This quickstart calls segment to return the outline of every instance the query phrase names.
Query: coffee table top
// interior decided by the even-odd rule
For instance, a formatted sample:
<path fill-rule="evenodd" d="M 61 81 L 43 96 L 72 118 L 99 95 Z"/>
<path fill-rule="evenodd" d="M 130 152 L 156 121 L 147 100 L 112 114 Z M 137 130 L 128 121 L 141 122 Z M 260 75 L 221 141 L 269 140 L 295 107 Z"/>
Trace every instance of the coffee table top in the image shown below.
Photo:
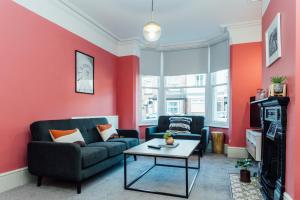
<path fill-rule="evenodd" d="M 188 158 L 193 152 L 197 146 L 199 144 L 200 140 L 185 140 L 177 139 L 174 141 L 180 144 L 176 148 L 171 148 L 163 147 L 160 149 L 149 148 L 148 145 L 154 145 L 156 146 L 161 144 L 165 144 L 165 140 L 163 139 L 153 139 L 134 147 L 124 151 L 125 154 L 138 155 L 152 156 L 165 157 L 184 158 Z"/>

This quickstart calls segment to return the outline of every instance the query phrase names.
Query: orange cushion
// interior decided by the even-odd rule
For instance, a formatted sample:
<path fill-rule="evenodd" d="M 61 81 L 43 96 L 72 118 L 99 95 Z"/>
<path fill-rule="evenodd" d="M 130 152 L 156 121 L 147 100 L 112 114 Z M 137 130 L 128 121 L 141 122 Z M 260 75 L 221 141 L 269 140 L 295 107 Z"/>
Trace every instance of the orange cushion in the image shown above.
<path fill-rule="evenodd" d="M 110 124 L 99 124 L 101 125 L 96 125 L 96 127 L 99 133 L 103 140 L 104 141 L 106 141 L 112 138 L 117 138 L 119 137 L 117 132 L 115 128 Z"/>
<path fill-rule="evenodd" d="M 75 129 L 71 130 L 49 130 L 52 136 L 52 138 L 56 139 L 60 137 L 72 134 L 76 132 L 77 130 L 78 129 Z"/>
<path fill-rule="evenodd" d="M 100 124 L 102 125 L 97 125 L 95 126 L 99 129 L 97 130 L 101 130 L 99 131 L 101 132 L 112 127 L 112 125 L 110 124 Z"/>
<path fill-rule="evenodd" d="M 86 146 L 85 142 L 79 129 L 75 129 L 71 130 L 49 130 L 49 132 L 51 136 L 53 141 L 55 142 L 72 143 L 77 144 L 81 146 Z"/>

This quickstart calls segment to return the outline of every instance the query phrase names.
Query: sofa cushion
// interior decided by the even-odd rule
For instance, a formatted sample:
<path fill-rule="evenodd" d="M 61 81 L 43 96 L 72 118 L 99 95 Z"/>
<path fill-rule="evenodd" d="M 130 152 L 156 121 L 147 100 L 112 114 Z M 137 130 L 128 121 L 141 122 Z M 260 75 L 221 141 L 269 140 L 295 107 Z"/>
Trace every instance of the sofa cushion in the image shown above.
<path fill-rule="evenodd" d="M 112 138 L 114 139 L 109 139 L 108 142 L 120 142 L 125 144 L 127 149 L 131 148 L 139 144 L 139 139 L 137 138 Z"/>
<path fill-rule="evenodd" d="M 151 139 L 154 138 L 163 138 L 163 137 L 165 133 L 166 132 L 156 132 L 158 133 L 153 133 L 149 134 L 149 135 Z"/>
<path fill-rule="evenodd" d="M 173 137 L 176 139 L 185 139 L 196 140 L 200 140 L 200 136 L 199 134 L 195 134 L 191 133 L 190 134 L 182 133 L 176 133 L 178 134 L 174 134 Z"/>
<path fill-rule="evenodd" d="M 200 133 L 202 128 L 204 127 L 204 117 L 202 116 L 193 116 L 185 115 L 184 117 L 192 118 L 192 121 L 190 125 L 190 132 L 193 133 Z M 181 116 L 159 116 L 158 123 L 158 132 L 164 132 L 168 130 L 169 128 L 170 122 L 169 118 L 172 117 L 183 117 Z"/>
<path fill-rule="evenodd" d="M 106 148 L 108 152 L 108 156 L 110 157 L 118 155 L 123 153 L 124 150 L 126 150 L 126 145 L 124 143 L 120 142 L 98 142 L 94 143 L 88 144 L 88 147 L 104 147 Z"/>
<path fill-rule="evenodd" d="M 99 124 L 101 125 L 96 125 L 96 127 L 100 135 L 104 142 L 105 141 L 106 141 L 111 138 L 118 137 L 118 134 L 116 129 L 110 124 Z"/>
<path fill-rule="evenodd" d="M 173 134 L 173 137 L 176 139 L 187 139 L 196 140 L 200 140 L 201 135 L 200 134 L 190 133 L 175 133 L 177 134 Z M 150 138 L 150 139 L 157 138 L 163 138 L 163 137 L 165 133 L 166 132 L 157 132 L 159 133 L 155 133 L 149 134 Z"/>
<path fill-rule="evenodd" d="M 189 132 L 190 130 L 190 125 L 192 121 L 192 118 L 184 117 L 170 117 L 169 119 L 170 121 L 169 130 L 171 130 L 175 132 Z"/>
<path fill-rule="evenodd" d="M 102 147 L 82 147 L 84 148 L 79 148 L 81 149 L 82 161 L 82 168 L 86 168 L 98 163 L 108 158 L 108 152 L 106 148 Z"/>
<path fill-rule="evenodd" d="M 74 129 L 72 130 L 49 130 L 50 135 L 54 142 L 72 143 L 74 143 L 79 145 L 82 147 L 86 146 L 86 144 L 79 129 Z"/>

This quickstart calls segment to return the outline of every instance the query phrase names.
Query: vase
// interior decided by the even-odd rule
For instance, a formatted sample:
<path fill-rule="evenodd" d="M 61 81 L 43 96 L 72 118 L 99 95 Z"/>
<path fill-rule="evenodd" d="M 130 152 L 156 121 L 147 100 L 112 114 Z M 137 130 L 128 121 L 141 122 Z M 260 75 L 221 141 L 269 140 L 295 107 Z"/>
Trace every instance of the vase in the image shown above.
<path fill-rule="evenodd" d="M 173 145 L 174 141 L 174 138 L 173 137 L 169 137 L 165 139 L 167 145 Z"/>
<path fill-rule="evenodd" d="M 250 171 L 245 169 L 241 169 L 243 170 L 240 170 L 240 181 L 246 183 L 250 183 L 251 182 L 250 175 Z"/>
<path fill-rule="evenodd" d="M 277 83 L 275 83 L 274 86 L 274 92 L 277 93 L 282 93 L 283 91 L 283 84 Z"/>

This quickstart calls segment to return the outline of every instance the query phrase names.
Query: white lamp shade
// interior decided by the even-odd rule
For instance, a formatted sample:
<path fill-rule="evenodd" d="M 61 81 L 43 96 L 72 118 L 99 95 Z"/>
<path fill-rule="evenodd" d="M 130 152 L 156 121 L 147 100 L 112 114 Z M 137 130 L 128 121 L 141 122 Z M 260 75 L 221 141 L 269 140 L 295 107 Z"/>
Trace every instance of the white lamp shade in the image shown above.
<path fill-rule="evenodd" d="M 153 22 L 150 22 L 144 25 L 143 33 L 145 40 L 149 41 L 150 42 L 154 42 L 160 39 L 161 33 L 161 28 L 159 24 L 155 22 L 151 21 Z"/>

